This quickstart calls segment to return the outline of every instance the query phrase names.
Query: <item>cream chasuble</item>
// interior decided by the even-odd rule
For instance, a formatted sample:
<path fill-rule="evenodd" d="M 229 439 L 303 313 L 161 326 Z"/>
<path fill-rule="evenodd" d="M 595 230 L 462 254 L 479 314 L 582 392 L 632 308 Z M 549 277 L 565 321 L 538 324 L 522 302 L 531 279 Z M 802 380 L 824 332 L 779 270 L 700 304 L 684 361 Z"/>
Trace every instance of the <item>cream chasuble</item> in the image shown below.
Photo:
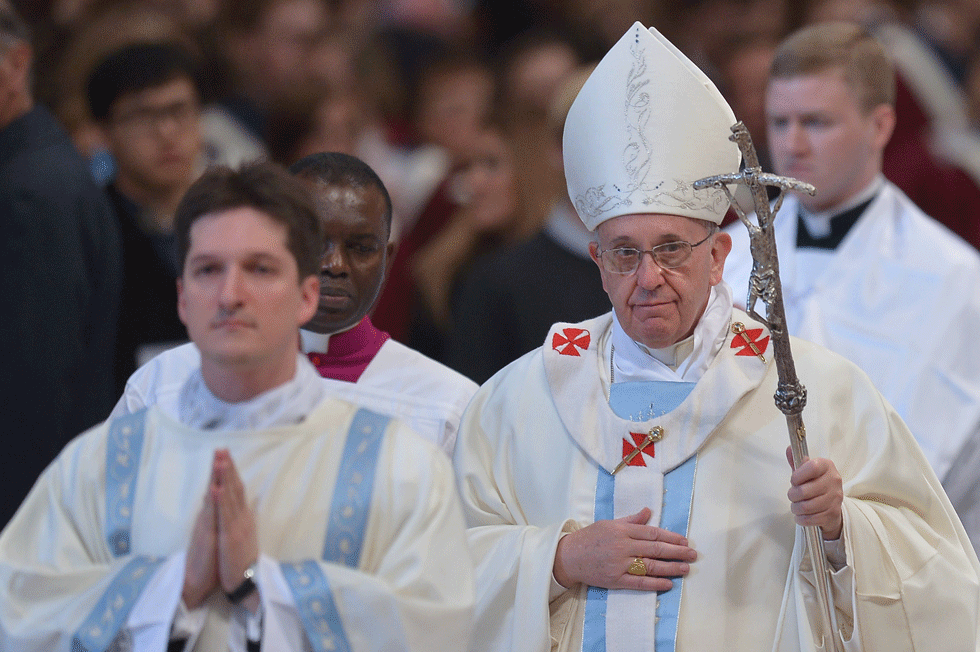
<path fill-rule="evenodd" d="M 622 418 L 609 406 L 609 340 L 613 327 L 611 314 L 579 324 L 556 324 L 543 347 L 510 364 L 481 388 L 465 414 L 454 460 L 477 571 L 477 650 L 658 650 L 669 613 L 657 612 L 657 596 L 627 591 L 607 591 L 602 637 L 589 632 L 595 593 L 582 585 L 562 592 L 551 575 L 558 538 L 602 518 L 617 518 L 649 506 L 652 524 L 659 524 L 671 506 L 669 475 L 696 457 L 690 500 L 688 539 L 699 555 L 678 594 L 675 650 L 814 651 L 812 627 L 819 627 L 813 587 L 788 499 L 790 469 L 784 454 L 789 441 L 785 419 L 772 402 L 777 380 L 766 329 L 737 309 L 718 332 L 721 343 L 691 392 L 671 410 L 640 410 L 640 421 Z M 793 340 L 798 372 L 810 395 L 805 417 L 811 454 L 834 459 L 844 480 L 844 544 L 846 564 L 832 575 L 835 606 L 845 651 L 930 649 L 941 635 L 944 650 L 976 651 L 980 565 L 935 476 L 905 426 L 855 366 L 822 348 Z M 640 453 L 644 466 L 629 464 L 616 474 L 611 498 L 604 480 L 638 444 L 632 433 L 644 434 L 656 426 L 665 432 L 652 454 Z M 736 322 L 745 328 L 741 335 L 731 331 Z"/>
<path fill-rule="evenodd" d="M 466 649 L 473 588 L 452 474 L 445 457 L 400 424 L 344 402 L 327 399 L 298 426 L 227 432 L 202 431 L 183 426 L 155 407 L 93 429 L 76 438 L 44 473 L 0 539 L 0 648 L 13 651 L 103 649 L 126 622 L 124 636 L 138 650 L 164 650 L 183 582 L 168 587 L 152 586 L 167 574 L 153 571 L 169 564 L 182 579 L 184 551 L 208 480 L 213 450 L 222 447 L 230 449 L 256 515 L 261 554 L 258 575 L 263 611 L 263 649 L 288 650 Z M 221 597 L 214 611 L 224 623 L 235 614 Z M 196 649 L 225 651 L 230 643 L 200 641 Z M 154 604 L 139 601 L 144 591 L 166 597 Z"/>

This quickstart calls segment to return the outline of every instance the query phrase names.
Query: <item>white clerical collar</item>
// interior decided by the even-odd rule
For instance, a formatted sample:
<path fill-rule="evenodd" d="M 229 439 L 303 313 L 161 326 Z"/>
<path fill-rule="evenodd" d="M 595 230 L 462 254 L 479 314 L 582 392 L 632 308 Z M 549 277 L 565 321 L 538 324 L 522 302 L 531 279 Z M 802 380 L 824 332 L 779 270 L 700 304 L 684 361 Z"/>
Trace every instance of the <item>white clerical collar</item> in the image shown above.
<path fill-rule="evenodd" d="M 589 250 L 590 243 L 596 240 L 595 234 L 588 230 L 574 211 L 568 201 L 563 200 L 555 203 L 550 213 L 544 229 L 549 236 L 562 247 L 574 254 L 585 259 L 590 259 Z"/>
<path fill-rule="evenodd" d="M 333 333 L 319 333 L 312 331 L 300 329 L 300 345 L 302 353 L 328 353 L 330 338 L 335 335 L 348 331 L 359 325 L 359 321 L 346 328 L 337 331 Z"/>
<path fill-rule="evenodd" d="M 297 353 L 297 371 L 292 379 L 250 400 L 238 403 L 228 403 L 216 397 L 205 384 L 200 368 L 190 375 L 181 390 L 178 405 L 178 417 L 181 423 L 197 429 L 229 431 L 253 429 L 262 429 L 299 423 L 322 401 L 326 394 L 325 386 L 315 368 L 304 355 Z"/>
<path fill-rule="evenodd" d="M 631 339 L 622 328 L 614 311 L 611 344 L 610 354 L 613 361 L 615 382 L 659 380 L 697 382 L 707 369 L 727 337 L 732 312 L 733 300 L 732 289 L 723 281 L 711 289 L 707 306 L 692 335 L 688 338 L 663 349 L 651 349 Z"/>
<path fill-rule="evenodd" d="M 884 186 L 885 180 L 884 176 L 879 174 L 860 192 L 849 200 L 830 209 L 814 213 L 808 210 L 800 203 L 800 215 L 805 224 L 809 234 L 815 238 L 827 238 L 831 232 L 831 219 L 873 198 Z"/>

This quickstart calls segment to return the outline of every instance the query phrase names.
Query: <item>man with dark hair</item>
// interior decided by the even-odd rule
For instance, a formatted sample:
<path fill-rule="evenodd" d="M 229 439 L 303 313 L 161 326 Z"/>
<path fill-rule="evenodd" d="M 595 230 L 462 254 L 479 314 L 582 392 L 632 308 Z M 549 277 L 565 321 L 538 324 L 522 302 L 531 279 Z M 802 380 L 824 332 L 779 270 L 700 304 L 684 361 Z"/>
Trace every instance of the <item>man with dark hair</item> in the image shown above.
<path fill-rule="evenodd" d="M 907 424 L 948 492 L 976 548 L 980 548 L 980 498 L 977 493 L 979 471 L 968 458 L 958 459 L 970 440 L 980 437 L 980 352 L 975 341 L 976 324 L 980 321 L 980 253 L 923 212 L 881 172 L 884 151 L 896 124 L 896 82 L 892 63 L 881 43 L 857 24 L 831 22 L 802 29 L 785 40 L 776 51 L 765 98 L 769 146 L 775 173 L 794 177 L 816 186 L 816 195 L 787 196 L 775 218 L 775 235 L 780 253 L 780 274 L 790 333 L 822 345 L 859 365 Z M 735 243 L 724 278 L 744 293 L 752 266 L 746 229 L 737 223 L 728 229 Z"/>
<path fill-rule="evenodd" d="M 307 190 L 292 180 L 285 184 L 277 166 L 249 164 L 239 170 L 223 167 L 217 167 L 193 185 L 183 198 L 175 215 L 175 235 L 179 268 L 184 270 L 191 245 L 191 232 L 193 224 L 202 215 L 245 205 L 252 206 L 269 214 L 270 219 L 286 227 L 286 247 L 296 260 L 301 277 L 316 276 L 319 271 L 321 229 L 318 217 L 311 220 L 307 207 L 309 200 Z"/>
<path fill-rule="evenodd" d="M 46 109 L 34 103 L 30 82 L 33 53 L 29 30 L 7 0 L 0 0 L 0 223 L 4 231 L 0 241 L 0 339 L 5 344 L 0 363 L 0 420 L 4 425 L 5 466 L 0 491 L 0 527 L 8 521 L 42 470 L 74 434 L 104 419 L 111 408 L 114 392 L 112 354 L 115 338 L 120 278 L 119 239 L 111 207 L 62 127 Z"/>
<path fill-rule="evenodd" d="M 200 364 L 183 383 L 176 418 L 155 406 L 110 421 L 77 437 L 50 466 L 0 538 L 0 639 L 10 651 L 127 649 L 221 651 L 364 649 L 465 650 L 474 591 L 461 514 L 448 459 L 398 421 L 332 398 L 311 364 L 298 350 L 298 330 L 317 310 L 320 220 L 303 184 L 277 166 L 261 162 L 238 171 L 215 167 L 192 186 L 177 211 L 176 225 L 183 263 L 177 308 L 199 353 Z"/>
<path fill-rule="evenodd" d="M 174 280 L 179 274 L 173 235 L 174 209 L 199 172 L 201 151 L 199 74 L 195 61 L 178 46 L 167 43 L 132 44 L 112 53 L 96 66 L 87 83 L 88 104 L 115 162 L 116 174 L 106 188 L 118 216 L 123 252 L 123 286 L 120 309 L 120 325 L 115 357 L 117 393 L 121 392 L 127 377 L 143 362 L 162 350 L 187 341 L 186 331 L 177 316 Z"/>
<path fill-rule="evenodd" d="M 320 372 L 329 393 L 403 419 L 414 430 L 449 454 L 453 451 L 460 417 L 478 386 L 462 375 L 390 338 L 387 333 L 374 327 L 368 315 L 382 287 L 395 247 L 389 242 L 392 207 L 385 186 L 371 168 L 357 158 L 342 153 L 319 153 L 303 158 L 290 168 L 312 194 L 323 228 L 319 307 L 313 319 L 300 331 L 302 349 Z M 173 414 L 185 379 L 199 363 L 196 348 L 189 344 L 161 354 L 142 367 L 127 382 L 125 392 L 113 412 L 113 417 L 156 404 Z"/>

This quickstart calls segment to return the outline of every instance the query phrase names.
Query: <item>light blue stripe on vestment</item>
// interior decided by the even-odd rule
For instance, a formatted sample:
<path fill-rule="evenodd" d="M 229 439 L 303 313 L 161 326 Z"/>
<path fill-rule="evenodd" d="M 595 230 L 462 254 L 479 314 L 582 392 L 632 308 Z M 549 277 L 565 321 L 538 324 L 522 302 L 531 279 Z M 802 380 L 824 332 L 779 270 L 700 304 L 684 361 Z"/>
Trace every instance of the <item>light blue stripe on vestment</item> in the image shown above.
<path fill-rule="evenodd" d="M 371 504 L 375 476 L 385 430 L 391 418 L 361 408 L 355 415 L 348 432 L 335 486 L 322 557 L 323 561 L 345 565 L 354 569 L 358 566 Z M 351 650 L 328 581 L 318 561 L 309 560 L 302 562 L 281 564 L 282 571 L 294 597 L 309 642 L 317 652 L 343 652 Z"/>
<path fill-rule="evenodd" d="M 308 641 L 316 652 L 347 652 L 351 649 L 332 595 L 328 581 L 318 563 L 311 560 L 297 563 L 282 563 L 281 568 L 284 576 L 291 589 Z"/>
<path fill-rule="evenodd" d="M 695 385 L 691 382 L 649 381 L 633 381 L 613 384 L 610 390 L 610 406 L 619 417 L 633 421 L 646 421 L 654 419 L 674 410 L 689 396 Z"/>
<path fill-rule="evenodd" d="M 123 627 L 135 602 L 154 573 L 163 560 L 140 556 L 130 560 L 114 578 L 94 608 L 73 637 L 71 646 L 72 652 L 102 652 L 108 648 Z"/>
<path fill-rule="evenodd" d="M 588 588 L 583 635 L 583 652 L 605 652 L 606 648 L 605 632 L 606 628 L 607 598 L 608 589 L 591 586 Z M 598 472 L 594 510 L 594 521 L 614 519 L 614 476 L 601 467 Z"/>
<path fill-rule="evenodd" d="M 110 423 L 107 439 L 106 466 L 106 525 L 105 530 L 110 551 L 116 557 L 127 555 L 131 549 L 131 531 L 135 494 L 144 435 L 146 408 L 137 412 L 119 417 Z"/>
<path fill-rule="evenodd" d="M 664 476 L 664 503 L 660 527 L 687 537 L 697 458 L 693 456 Z M 675 648 L 683 581 L 681 577 L 673 579 L 673 587 L 668 591 L 660 593 L 657 608 L 656 643 L 656 652 L 674 652 Z"/>
<path fill-rule="evenodd" d="M 679 382 L 649 381 L 612 384 L 610 391 L 610 406 L 621 418 L 642 421 L 649 420 L 672 411 L 682 403 L 694 388 L 695 383 Z M 661 527 L 687 536 L 693 486 L 696 457 L 692 458 L 665 475 Z M 656 652 L 673 652 L 675 646 L 681 593 L 683 581 L 677 577 L 671 590 L 660 594 L 656 615 Z M 590 587 L 588 592 L 583 637 L 583 652 L 605 652 L 607 590 Z M 596 491 L 595 520 L 613 518 L 614 477 L 600 468 Z"/>
<path fill-rule="evenodd" d="M 335 487 L 322 558 L 326 561 L 344 564 L 355 569 L 359 562 L 367 520 L 370 509 L 374 481 L 383 435 L 390 418 L 361 408 L 356 414 L 349 429 Z"/>

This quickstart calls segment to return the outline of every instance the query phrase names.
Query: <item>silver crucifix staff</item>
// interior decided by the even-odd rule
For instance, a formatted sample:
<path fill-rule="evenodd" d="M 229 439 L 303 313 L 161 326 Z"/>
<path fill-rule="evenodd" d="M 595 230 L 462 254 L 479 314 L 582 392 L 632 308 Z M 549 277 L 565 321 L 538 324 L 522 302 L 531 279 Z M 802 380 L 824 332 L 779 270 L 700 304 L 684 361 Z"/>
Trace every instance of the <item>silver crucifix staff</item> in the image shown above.
<path fill-rule="evenodd" d="M 746 163 L 741 173 L 720 175 L 699 180 L 694 183 L 694 189 L 719 188 L 724 191 L 737 215 L 749 232 L 753 267 L 750 276 L 746 312 L 769 327 L 773 344 L 778 380 L 775 402 L 780 411 L 786 416 L 794 465 L 799 466 L 808 454 L 805 429 L 801 414 L 806 402 L 806 390 L 797 377 L 786 326 L 773 224 L 773 220 L 787 191 L 791 190 L 815 194 L 814 186 L 796 180 L 762 172 L 749 132 L 741 121 L 732 126 L 731 138 L 738 146 Z M 818 526 L 805 526 L 804 531 L 807 550 L 815 573 L 817 594 L 825 635 L 830 637 L 832 646 L 826 646 L 826 641 L 817 643 L 828 649 L 839 650 L 835 614 L 830 595 L 830 581 L 821 531 Z M 757 218 L 757 224 L 752 223 L 737 203 L 728 187 L 731 183 L 745 185 L 750 190 Z M 779 188 L 781 192 L 774 206 L 770 208 L 767 190 L 770 186 Z M 766 305 L 766 317 L 762 318 L 754 309 L 758 299 Z"/>

